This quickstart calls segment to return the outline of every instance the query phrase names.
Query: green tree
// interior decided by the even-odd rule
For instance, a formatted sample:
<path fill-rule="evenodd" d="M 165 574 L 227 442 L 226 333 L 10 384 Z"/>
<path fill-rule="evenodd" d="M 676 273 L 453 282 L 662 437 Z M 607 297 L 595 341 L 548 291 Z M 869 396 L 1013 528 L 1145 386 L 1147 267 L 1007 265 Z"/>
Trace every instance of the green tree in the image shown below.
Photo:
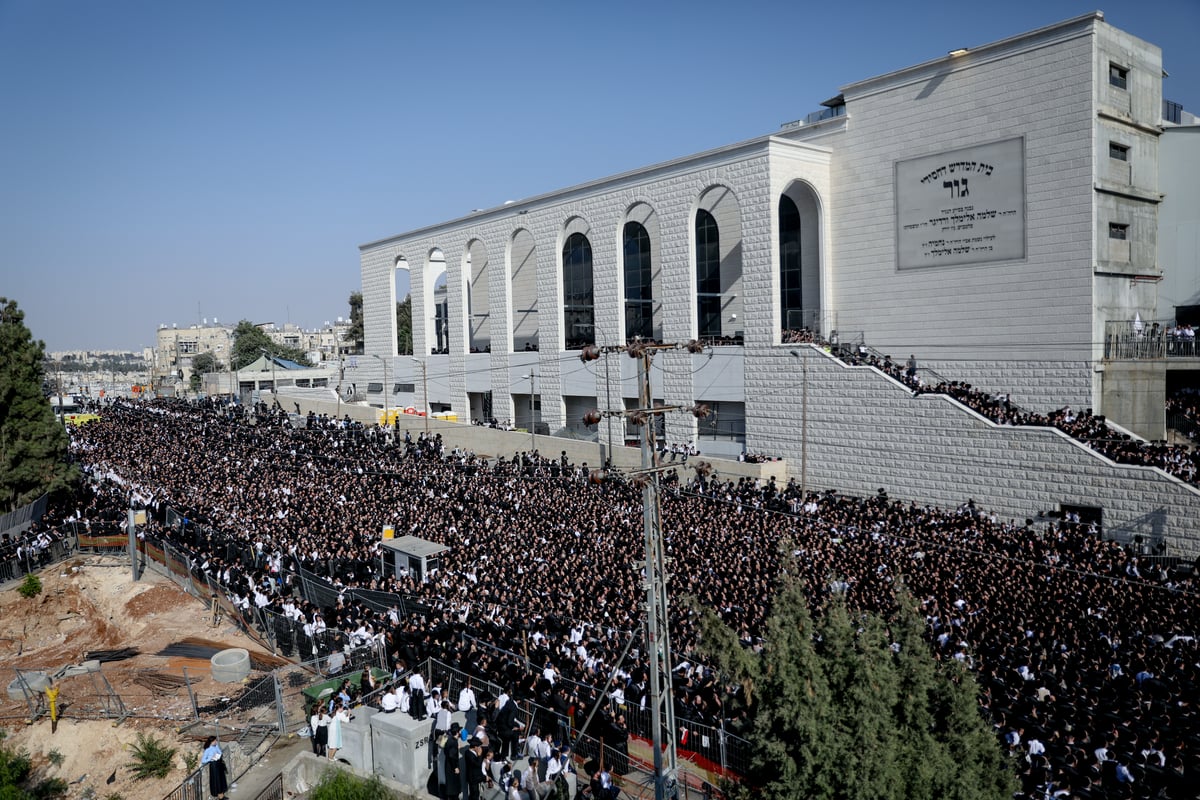
<path fill-rule="evenodd" d="M 347 342 L 351 353 L 360 354 L 364 352 L 365 338 L 365 333 L 363 307 L 363 296 L 361 292 L 355 291 L 350 294 L 349 299 L 350 313 L 349 317 L 350 323 L 343 340 Z"/>
<path fill-rule="evenodd" d="M 305 366 L 311 366 L 306 354 L 301 350 L 280 344 L 271 339 L 268 334 L 248 320 L 241 320 L 235 328 L 231 357 L 232 369 L 240 369 L 257 360 L 265 351 L 272 356 L 293 361 Z"/>
<path fill-rule="evenodd" d="M 924 622 L 902 585 L 896 594 L 896 611 L 887 618 L 852 611 L 842 595 L 835 595 L 814 620 L 803 590 L 786 558 L 781 587 L 765 626 L 762 656 L 747 655 L 734 634 L 710 611 L 699 611 L 700 649 L 725 678 L 754 686 L 754 725 L 750 736 L 754 754 L 749 784 L 769 800 L 860 798 L 996 800 L 1010 797 L 1016 785 L 999 742 L 978 712 L 975 681 L 956 660 L 942 666 L 934 658 L 924 635 Z"/>
<path fill-rule="evenodd" d="M 10 749 L 6 743 L 0 742 L 0 800 L 42 800 L 66 796 L 68 785 L 60 778 L 39 779 L 33 768 L 31 759 L 26 751 Z"/>
<path fill-rule="evenodd" d="M 411 294 L 402 301 L 398 301 L 396 309 L 397 335 L 397 353 L 401 355 L 413 355 L 413 347 L 412 308 Z"/>
<path fill-rule="evenodd" d="M 869 797 L 878 800 L 900 800 L 906 796 L 906 786 L 896 777 L 901 734 L 893 712 L 898 699 L 896 674 L 883 621 L 875 615 L 853 616 L 847 606 L 843 594 L 836 594 L 821 623 L 822 661 L 830 694 L 836 699 L 835 728 L 838 735 L 833 743 L 833 757 L 822 764 L 827 783 L 833 786 L 832 797 Z"/>
<path fill-rule="evenodd" d="M 66 461 L 68 438 L 63 426 L 56 420 L 49 400 L 42 391 L 44 342 L 34 340 L 15 301 L 0 297 L 0 513 L 21 507 L 46 492 L 56 495 L 70 491 L 79 478 L 79 470 Z"/>
<path fill-rule="evenodd" d="M 190 379 L 190 386 L 193 393 L 199 392 L 201 386 L 203 373 L 224 371 L 224 365 L 212 352 L 204 352 L 193 357 L 191 364 L 192 373 Z"/>
<path fill-rule="evenodd" d="M 324 770 L 310 795 L 311 800 L 396 800 L 396 795 L 385 787 L 378 775 L 373 775 L 368 779 L 360 778 L 336 766 L 332 766 Z"/>

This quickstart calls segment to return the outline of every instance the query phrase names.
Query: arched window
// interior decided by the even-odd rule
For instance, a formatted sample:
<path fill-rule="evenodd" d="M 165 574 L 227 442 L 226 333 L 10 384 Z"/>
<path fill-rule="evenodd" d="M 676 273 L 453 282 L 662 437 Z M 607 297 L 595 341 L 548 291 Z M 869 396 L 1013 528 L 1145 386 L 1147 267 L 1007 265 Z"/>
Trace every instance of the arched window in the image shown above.
<path fill-rule="evenodd" d="M 781 196 L 779 211 L 779 238 L 781 301 L 781 314 L 784 330 L 799 330 L 805 327 L 802 278 L 801 227 L 801 215 L 795 202 L 788 195 Z"/>
<path fill-rule="evenodd" d="M 652 268 L 650 238 L 644 226 L 637 222 L 627 222 L 624 228 L 624 261 L 626 336 L 627 340 L 639 337 L 646 339 L 654 339 Z"/>
<path fill-rule="evenodd" d="M 566 349 L 579 349 L 595 342 L 594 325 L 594 301 L 592 251 L 589 240 L 582 232 L 569 235 L 563 249 L 563 280 L 564 336 Z"/>
<path fill-rule="evenodd" d="M 699 337 L 719 337 L 723 335 L 721 315 L 722 297 L 721 293 L 720 250 L 719 228 L 713 215 L 702 209 L 697 212 L 695 227 L 696 274 L 697 282 L 697 311 L 698 333 Z"/>

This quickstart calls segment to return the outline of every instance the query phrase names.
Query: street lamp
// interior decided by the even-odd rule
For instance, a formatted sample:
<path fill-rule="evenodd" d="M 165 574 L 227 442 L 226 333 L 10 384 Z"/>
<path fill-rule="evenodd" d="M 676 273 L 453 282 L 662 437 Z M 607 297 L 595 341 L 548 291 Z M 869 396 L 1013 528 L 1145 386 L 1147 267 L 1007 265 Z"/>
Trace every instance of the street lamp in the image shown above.
<path fill-rule="evenodd" d="M 427 375 L 427 366 L 425 361 L 414 357 L 410 360 L 420 365 L 422 373 L 424 414 L 425 420 L 425 433 L 428 438 L 429 432 L 429 417 L 430 411 L 428 394 Z"/>
<path fill-rule="evenodd" d="M 260 348 L 260 352 L 267 357 L 271 361 L 272 384 L 272 396 L 276 407 L 281 407 L 278 396 L 278 386 L 276 376 L 276 365 L 275 358 L 266 348 Z"/>
<path fill-rule="evenodd" d="M 530 401 L 529 399 L 530 415 L 531 453 L 536 451 L 535 426 L 535 384 L 536 372 L 532 369 L 529 375 L 522 376 L 522 379 L 528 379 L 530 382 Z"/>
<path fill-rule="evenodd" d="M 802 503 L 806 493 L 807 457 L 806 451 L 807 441 L 807 404 L 808 368 L 807 361 L 808 349 L 805 348 L 803 355 L 796 350 L 790 350 L 791 355 L 801 360 L 802 368 L 802 403 L 801 436 L 801 487 Z"/>
<path fill-rule="evenodd" d="M 230 375 L 230 383 L 231 393 L 230 402 L 231 406 L 237 404 L 239 391 L 238 379 L 234 349 L 235 342 L 232 329 L 227 331 L 226 342 L 228 346 L 227 350 L 228 354 L 228 368 Z"/>
<path fill-rule="evenodd" d="M 383 369 L 383 382 L 384 404 L 384 425 L 390 427 L 389 412 L 388 375 L 387 362 L 385 358 L 376 354 L 368 354 L 381 362 Z"/>

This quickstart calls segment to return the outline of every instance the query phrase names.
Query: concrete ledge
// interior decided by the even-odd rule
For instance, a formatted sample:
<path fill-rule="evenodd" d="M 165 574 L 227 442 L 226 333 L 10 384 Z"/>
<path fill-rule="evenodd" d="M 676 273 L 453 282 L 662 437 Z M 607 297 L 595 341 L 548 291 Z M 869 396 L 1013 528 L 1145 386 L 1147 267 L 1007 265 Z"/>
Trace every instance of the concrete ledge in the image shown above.
<path fill-rule="evenodd" d="M 285 792 L 295 795 L 306 794 L 314 788 L 326 770 L 341 769 L 367 781 L 372 777 L 372 773 L 352 767 L 348 764 L 341 762 L 331 762 L 327 759 L 319 757 L 310 752 L 300 752 L 285 765 L 282 772 Z M 391 780 L 381 775 L 377 775 L 385 787 L 404 800 L 423 800 L 424 791 L 419 793 L 412 788 Z"/>

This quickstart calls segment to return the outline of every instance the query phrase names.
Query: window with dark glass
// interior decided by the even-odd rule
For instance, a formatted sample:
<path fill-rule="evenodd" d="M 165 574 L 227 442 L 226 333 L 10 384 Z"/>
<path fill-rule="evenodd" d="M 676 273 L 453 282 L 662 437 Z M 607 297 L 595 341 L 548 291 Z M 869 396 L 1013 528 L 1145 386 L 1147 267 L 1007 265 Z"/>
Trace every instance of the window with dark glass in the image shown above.
<path fill-rule="evenodd" d="M 568 237 L 563 249 L 563 277 L 564 336 L 566 349 L 579 349 L 595 342 L 594 325 L 594 298 L 592 252 L 589 240 L 581 233 L 575 233 Z"/>
<path fill-rule="evenodd" d="M 627 222 L 624 228 L 624 258 L 626 339 L 638 337 L 646 339 L 653 338 L 653 294 L 650 238 L 644 226 L 636 222 Z"/>
<path fill-rule="evenodd" d="M 440 353 L 448 353 L 449 343 L 449 326 L 448 301 L 444 300 L 436 304 L 435 309 L 435 329 L 437 346 L 434 351 L 435 354 Z"/>
<path fill-rule="evenodd" d="M 695 226 L 695 242 L 697 281 L 697 311 L 698 333 L 700 337 L 722 337 L 720 252 L 719 229 L 712 213 L 701 209 L 697 214 Z"/>
<path fill-rule="evenodd" d="M 785 195 L 781 199 L 779 209 L 779 236 L 781 300 L 781 315 L 784 328 L 788 330 L 798 330 L 805 327 L 803 316 L 802 266 L 801 253 L 801 221 L 799 211 L 794 201 Z"/>
<path fill-rule="evenodd" d="M 1111 159 L 1128 162 L 1130 147 L 1114 142 L 1110 142 L 1109 154 Z"/>
<path fill-rule="evenodd" d="M 1109 223 L 1109 238 L 1116 240 L 1127 240 L 1129 225 L 1127 224 L 1115 223 Z"/>
<path fill-rule="evenodd" d="M 1122 89 L 1127 89 L 1128 79 L 1128 69 L 1110 62 L 1109 84 L 1113 86 Z"/>

